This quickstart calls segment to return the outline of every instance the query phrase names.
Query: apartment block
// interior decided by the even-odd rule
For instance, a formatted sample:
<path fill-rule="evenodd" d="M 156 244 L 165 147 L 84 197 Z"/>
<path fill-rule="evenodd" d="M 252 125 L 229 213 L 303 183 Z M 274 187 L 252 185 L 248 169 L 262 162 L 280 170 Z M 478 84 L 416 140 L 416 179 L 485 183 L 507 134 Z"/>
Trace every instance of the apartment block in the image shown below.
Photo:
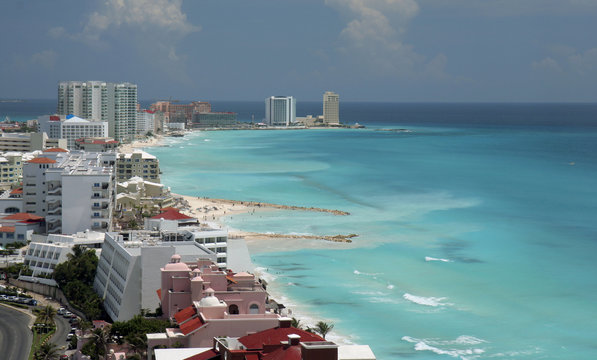
<path fill-rule="evenodd" d="M 7 151 L 24 152 L 29 152 L 37 150 L 44 150 L 57 147 L 62 148 L 67 148 L 67 142 L 65 139 L 53 138 L 49 138 L 46 133 L 0 133 L 0 151 L 7 152 Z"/>
<path fill-rule="evenodd" d="M 23 191 L 24 211 L 30 213 L 45 217 L 46 221 L 46 232 L 51 233 L 59 233 L 70 234 L 88 229 L 102 231 L 110 231 L 112 226 L 112 211 L 115 200 L 115 179 L 114 175 L 115 153 L 89 153 L 81 151 L 69 151 L 61 149 L 49 149 L 39 156 L 26 162 L 23 166 Z"/>
<path fill-rule="evenodd" d="M 296 99 L 291 96 L 272 96 L 265 99 L 265 123 L 270 126 L 289 126 L 296 122 Z"/>
<path fill-rule="evenodd" d="M 82 118 L 94 121 L 106 121 L 108 125 L 108 136 L 120 141 L 129 141 L 134 139 L 137 113 L 137 85 L 129 83 L 110 83 L 99 81 L 89 81 L 85 82 L 75 81 L 58 83 L 58 94 L 57 113 L 62 116 L 71 114 Z"/>
<path fill-rule="evenodd" d="M 174 254 L 179 254 L 187 261 L 197 261 L 197 259 L 215 260 L 216 255 L 197 243 L 185 243 L 181 244 L 167 243 L 160 241 L 159 234 L 144 232 L 129 233 L 129 241 L 124 241 L 123 236 L 116 233 L 107 233 L 99 260 L 93 289 L 102 297 L 106 311 L 113 321 L 125 321 L 140 313 L 141 309 L 155 310 L 160 305 L 160 299 L 157 294 L 158 289 L 161 289 L 160 268 L 163 264 L 168 262 Z"/>
<path fill-rule="evenodd" d="M 69 149 L 75 149 L 75 143 L 77 139 L 89 137 L 95 137 L 104 138 L 108 136 L 108 122 L 104 121 L 91 121 L 72 115 L 46 115 L 38 117 L 38 127 L 40 132 L 46 132 L 50 138 L 66 139 L 67 143 L 66 147 Z"/>
<path fill-rule="evenodd" d="M 159 160 L 154 156 L 146 152 L 140 150 L 136 150 L 132 153 L 118 153 L 116 161 L 116 177 L 118 182 L 125 181 L 133 177 L 139 177 L 145 180 L 160 183 L 160 177 Z"/>

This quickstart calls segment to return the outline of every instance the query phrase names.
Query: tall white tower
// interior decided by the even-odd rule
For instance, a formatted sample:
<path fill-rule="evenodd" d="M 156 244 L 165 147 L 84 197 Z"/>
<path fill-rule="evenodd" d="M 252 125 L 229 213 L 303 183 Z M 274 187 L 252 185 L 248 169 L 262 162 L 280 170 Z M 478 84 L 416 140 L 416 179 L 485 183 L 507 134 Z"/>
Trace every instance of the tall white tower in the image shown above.
<path fill-rule="evenodd" d="M 340 124 L 339 113 L 339 95 L 335 93 L 330 91 L 326 91 L 323 95 L 323 114 L 325 123 L 330 124 Z"/>
<path fill-rule="evenodd" d="M 128 83 L 109 83 L 98 81 L 81 82 L 77 81 L 59 82 L 58 89 L 58 96 L 57 113 L 61 115 L 71 114 L 92 121 L 107 121 L 109 128 L 109 136 L 121 141 L 131 140 L 135 134 L 137 94 L 137 85 Z"/>
<path fill-rule="evenodd" d="M 296 122 L 296 99 L 291 96 L 272 96 L 265 99 L 265 122 L 270 126 L 288 126 Z"/>

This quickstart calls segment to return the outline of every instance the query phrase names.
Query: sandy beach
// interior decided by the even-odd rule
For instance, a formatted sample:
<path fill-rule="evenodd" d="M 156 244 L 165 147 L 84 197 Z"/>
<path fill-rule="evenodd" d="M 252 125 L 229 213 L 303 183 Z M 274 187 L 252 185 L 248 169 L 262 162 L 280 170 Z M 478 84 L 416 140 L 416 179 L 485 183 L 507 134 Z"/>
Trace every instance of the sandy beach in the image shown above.
<path fill-rule="evenodd" d="M 338 216 L 346 216 L 351 214 L 341 210 L 267 203 L 262 202 L 207 198 L 178 194 L 172 194 L 180 199 L 177 206 L 184 214 L 197 218 L 201 222 L 221 228 L 226 227 L 223 221 L 223 217 L 232 216 L 236 214 L 258 214 L 258 212 L 284 210 L 328 213 Z M 357 234 L 298 235 L 269 233 L 261 233 L 249 232 L 238 229 L 229 229 L 229 238 L 244 238 L 251 251 L 259 252 L 278 251 L 290 248 L 300 248 L 309 247 L 313 248 L 328 247 L 333 243 L 340 247 L 352 243 L 352 239 L 358 236 Z M 156 136 L 126 144 L 122 144 L 119 148 L 119 152 L 130 153 L 137 149 L 149 147 L 162 146 L 163 135 L 154 135 Z"/>
<path fill-rule="evenodd" d="M 158 146 L 162 146 L 163 135 L 154 135 L 153 137 L 145 138 L 147 139 L 133 141 L 132 143 L 122 144 L 119 146 L 118 151 L 121 153 L 131 153 L 135 150 L 141 148 Z"/>

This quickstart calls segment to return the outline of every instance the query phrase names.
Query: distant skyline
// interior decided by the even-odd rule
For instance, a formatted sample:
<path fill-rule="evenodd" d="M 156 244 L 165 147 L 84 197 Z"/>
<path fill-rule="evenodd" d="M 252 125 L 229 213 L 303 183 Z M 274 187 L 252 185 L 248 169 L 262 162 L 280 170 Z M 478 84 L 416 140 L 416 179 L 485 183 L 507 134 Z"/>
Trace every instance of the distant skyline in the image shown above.
<path fill-rule="evenodd" d="M 320 101 L 324 91 L 335 91 L 345 101 L 434 102 L 597 102 L 597 20 L 597 1 L 593 0 L 313 0 L 255 1 L 109 0 L 85 1 L 63 0 L 16 0 L 0 2 L 0 98 L 56 98 L 58 82 L 73 80 L 100 80 L 110 82 L 130 82 L 138 84 L 138 99 L 181 99 L 261 101 L 270 95 L 292 95 L 299 101 Z"/>

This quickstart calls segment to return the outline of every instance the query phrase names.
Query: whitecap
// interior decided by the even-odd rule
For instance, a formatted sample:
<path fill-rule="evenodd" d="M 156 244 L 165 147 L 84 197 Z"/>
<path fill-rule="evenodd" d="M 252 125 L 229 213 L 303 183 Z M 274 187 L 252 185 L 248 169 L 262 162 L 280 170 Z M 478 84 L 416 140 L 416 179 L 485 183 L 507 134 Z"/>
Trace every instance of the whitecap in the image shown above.
<path fill-rule="evenodd" d="M 429 262 L 432 261 L 450 262 L 452 262 L 451 260 L 447 259 L 439 258 L 435 258 L 427 256 L 425 257 L 425 261 Z"/>
<path fill-rule="evenodd" d="M 391 284 L 388 284 L 386 288 L 392 290 L 390 289 L 394 289 L 395 286 Z"/>
<path fill-rule="evenodd" d="M 450 305 L 452 304 L 446 303 L 441 303 L 443 302 L 441 301 L 446 299 L 446 297 L 426 297 L 418 296 L 407 293 L 405 293 L 404 295 L 403 293 L 403 298 L 414 303 L 422 305 L 435 307 L 440 306 L 445 306 Z"/>
<path fill-rule="evenodd" d="M 414 349 L 417 351 L 430 351 L 440 355 L 447 355 L 464 360 L 474 359 L 485 352 L 485 350 L 481 348 L 458 348 L 457 345 L 477 345 L 486 341 L 470 336 L 463 335 L 454 340 L 419 339 L 408 336 L 403 336 L 402 340 L 410 343 L 414 343 Z M 440 348 L 446 345 L 451 346 L 448 348 Z M 468 341 L 473 341 L 472 343 Z"/>
<path fill-rule="evenodd" d="M 203 139 L 203 141 L 208 142 L 212 140 L 209 139 Z"/>
<path fill-rule="evenodd" d="M 381 275 L 384 273 L 367 273 L 361 272 L 358 270 L 354 270 L 353 273 L 357 275 L 360 275 L 371 276 L 375 278 L 377 275 Z"/>

